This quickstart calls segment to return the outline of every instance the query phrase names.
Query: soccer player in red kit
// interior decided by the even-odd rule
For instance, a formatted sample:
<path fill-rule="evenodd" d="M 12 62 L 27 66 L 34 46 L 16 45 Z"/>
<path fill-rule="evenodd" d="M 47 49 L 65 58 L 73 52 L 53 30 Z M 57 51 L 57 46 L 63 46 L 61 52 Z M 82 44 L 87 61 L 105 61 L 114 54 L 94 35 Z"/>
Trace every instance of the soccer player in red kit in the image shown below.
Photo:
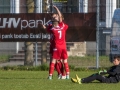
<path fill-rule="evenodd" d="M 49 32 L 53 34 L 53 41 L 52 43 L 53 47 L 52 60 L 50 66 L 49 75 L 48 79 L 52 79 L 53 72 L 54 70 L 54 66 L 57 60 L 58 60 L 62 59 L 63 61 L 66 73 L 66 79 L 69 79 L 69 68 L 67 60 L 68 56 L 67 54 L 66 43 L 65 37 L 66 33 L 67 28 L 68 30 L 68 25 L 64 24 L 62 21 L 62 16 L 59 10 L 56 6 L 52 6 L 57 10 L 58 14 L 53 14 L 52 17 L 52 26 L 53 27 L 49 28 Z"/>
<path fill-rule="evenodd" d="M 58 79 L 66 79 L 66 75 L 64 71 L 64 68 L 62 58 L 61 60 L 57 60 L 55 64 L 55 68 L 58 73 Z M 51 27 L 52 29 L 52 22 L 50 21 L 47 25 L 47 26 L 46 26 L 42 25 L 45 30 L 46 28 L 47 27 L 47 29 L 50 34 L 50 48 L 49 52 L 50 56 L 50 63 L 49 67 L 51 64 L 51 60 L 52 62 L 51 58 L 52 60 L 53 50 L 54 46 L 53 48 L 54 45 L 52 44 L 54 44 L 53 39 L 53 34 L 49 31 Z"/>
<path fill-rule="evenodd" d="M 58 66 L 58 64 L 56 64 L 56 61 L 57 62 L 62 59 L 63 61 L 66 73 L 66 79 L 69 79 L 69 68 L 67 60 L 68 56 L 67 55 L 66 43 L 65 38 L 66 31 L 68 27 L 67 25 L 62 22 L 63 17 L 62 16 L 62 15 L 59 10 L 56 6 L 52 6 L 57 10 L 58 14 L 53 14 L 52 17 L 52 25 L 51 25 L 48 27 L 47 28 L 48 32 L 52 35 L 52 38 L 50 40 L 51 45 L 50 46 L 50 52 L 52 56 L 52 61 L 50 62 L 49 75 L 48 79 L 52 79 L 52 76 L 54 69 L 55 64 Z M 62 67 L 62 74 L 64 74 L 64 71 Z M 45 29 L 46 28 L 43 24 L 43 28 Z M 61 66 L 60 62 L 59 64 Z M 60 70 L 58 71 L 57 69 L 58 73 Z"/>
<path fill-rule="evenodd" d="M 57 62 L 55 64 L 55 68 L 58 73 L 58 79 L 66 79 L 64 69 L 62 60 L 57 60 Z M 54 34 L 50 33 L 50 48 L 49 52 L 50 56 L 50 63 L 49 67 L 51 65 L 51 61 L 53 53 L 53 49 L 54 47 L 52 46 L 55 46 L 51 44 L 53 44 L 53 35 Z M 48 25 L 48 31 L 51 27 L 52 25 L 51 21 Z"/>

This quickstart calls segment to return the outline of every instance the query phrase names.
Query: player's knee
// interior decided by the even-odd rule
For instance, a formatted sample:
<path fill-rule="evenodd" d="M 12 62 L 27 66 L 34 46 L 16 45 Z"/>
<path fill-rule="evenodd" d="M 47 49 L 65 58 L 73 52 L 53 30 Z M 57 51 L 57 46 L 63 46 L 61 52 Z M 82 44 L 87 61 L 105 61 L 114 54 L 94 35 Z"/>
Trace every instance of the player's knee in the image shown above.
<path fill-rule="evenodd" d="M 57 60 L 56 63 L 60 63 L 60 60 Z"/>
<path fill-rule="evenodd" d="M 67 59 L 66 60 L 65 58 L 64 63 L 67 63 Z"/>
<path fill-rule="evenodd" d="M 56 63 L 56 60 L 54 59 L 53 58 L 52 63 Z"/>

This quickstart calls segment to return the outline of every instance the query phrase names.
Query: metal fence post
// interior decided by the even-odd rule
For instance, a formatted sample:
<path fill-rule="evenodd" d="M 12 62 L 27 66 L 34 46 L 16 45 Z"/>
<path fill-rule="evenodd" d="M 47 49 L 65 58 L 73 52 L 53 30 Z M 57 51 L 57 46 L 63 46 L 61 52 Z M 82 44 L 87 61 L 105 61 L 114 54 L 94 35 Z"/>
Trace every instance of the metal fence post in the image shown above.
<path fill-rule="evenodd" d="M 36 0 L 36 13 L 42 13 L 42 0 Z M 35 66 L 37 66 L 38 60 L 38 42 L 36 40 L 35 47 Z"/>
<path fill-rule="evenodd" d="M 97 0 L 97 15 L 96 20 L 97 24 L 96 29 L 96 67 L 98 70 L 99 66 L 99 12 L 100 0 Z"/>

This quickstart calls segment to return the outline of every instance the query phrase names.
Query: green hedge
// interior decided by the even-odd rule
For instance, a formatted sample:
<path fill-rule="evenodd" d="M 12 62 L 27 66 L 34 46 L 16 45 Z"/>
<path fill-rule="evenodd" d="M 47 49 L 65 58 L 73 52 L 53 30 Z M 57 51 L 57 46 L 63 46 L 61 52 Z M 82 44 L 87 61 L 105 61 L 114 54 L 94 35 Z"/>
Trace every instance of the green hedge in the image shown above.
<path fill-rule="evenodd" d="M 49 66 L 46 64 L 42 64 L 44 65 L 34 66 L 8 66 L 0 67 L 1 70 L 6 70 L 7 71 L 11 70 L 20 71 L 48 71 L 49 70 Z M 96 70 L 94 71 L 102 69 L 106 69 L 106 67 L 98 68 L 100 69 L 92 68 L 85 68 L 87 67 L 83 68 L 77 68 L 79 67 L 75 68 L 75 66 L 71 65 L 69 65 L 70 71 L 90 71 L 88 70 L 92 71 L 90 70 Z"/>

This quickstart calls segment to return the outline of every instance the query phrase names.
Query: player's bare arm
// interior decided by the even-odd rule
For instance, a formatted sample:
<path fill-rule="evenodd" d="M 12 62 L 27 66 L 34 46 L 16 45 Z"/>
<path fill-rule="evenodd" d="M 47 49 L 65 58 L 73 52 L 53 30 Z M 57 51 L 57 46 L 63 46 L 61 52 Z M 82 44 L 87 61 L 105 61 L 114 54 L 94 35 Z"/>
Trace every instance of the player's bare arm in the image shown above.
<path fill-rule="evenodd" d="M 47 29 L 45 25 L 42 25 L 45 30 Z"/>
<path fill-rule="evenodd" d="M 46 30 L 47 28 L 45 25 L 41 24 L 41 27 Z"/>
<path fill-rule="evenodd" d="M 56 10 L 59 16 L 59 22 L 62 22 L 62 15 L 59 9 L 54 5 L 53 6 Z"/>

